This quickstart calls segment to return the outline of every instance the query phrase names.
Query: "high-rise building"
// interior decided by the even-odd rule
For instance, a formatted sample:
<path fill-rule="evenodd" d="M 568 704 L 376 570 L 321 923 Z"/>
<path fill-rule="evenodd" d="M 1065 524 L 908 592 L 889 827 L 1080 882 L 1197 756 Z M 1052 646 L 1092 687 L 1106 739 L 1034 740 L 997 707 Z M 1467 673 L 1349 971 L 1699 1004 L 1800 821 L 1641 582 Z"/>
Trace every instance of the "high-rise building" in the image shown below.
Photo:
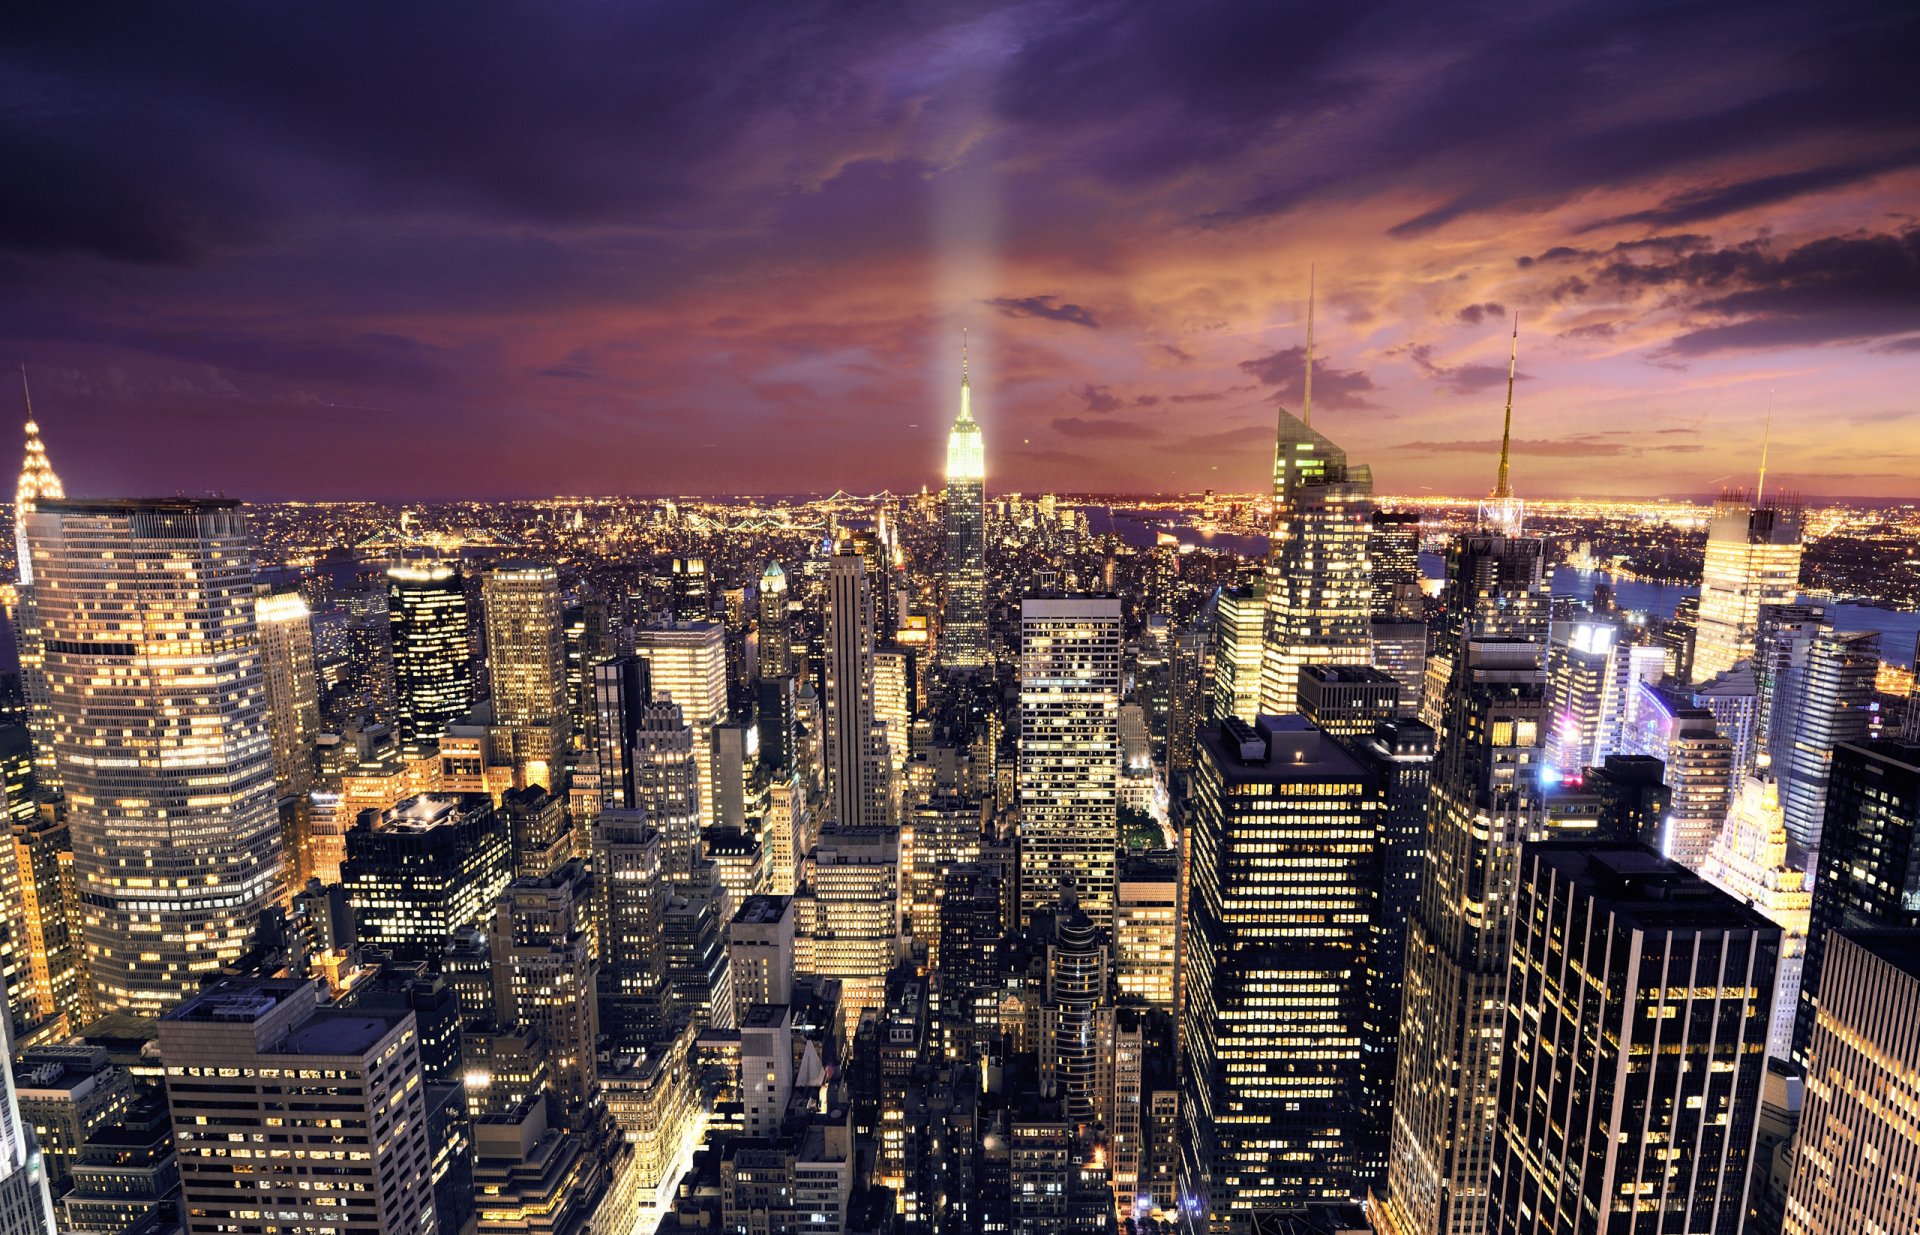
<path fill-rule="evenodd" d="M 31 587 L 34 581 L 27 531 L 27 517 L 35 511 L 42 500 L 65 498 L 60 479 L 51 467 L 32 407 L 24 366 L 21 375 L 26 416 L 24 457 L 16 488 L 14 511 L 17 578 L 22 587 Z"/>
<path fill-rule="evenodd" d="M 875 827 L 890 824 L 890 772 L 883 731 L 875 714 L 874 603 L 866 558 L 848 542 L 842 542 L 830 560 L 826 617 L 826 693 L 825 708 L 829 817 L 844 827 Z"/>
<path fill-rule="evenodd" d="M 1763 506 L 1757 498 L 1750 504 L 1744 491 L 1732 491 L 1715 504 L 1706 545 L 1690 681 L 1705 681 L 1753 655 L 1761 605 L 1790 604 L 1797 598 L 1803 548 L 1802 519 L 1798 506 Z"/>
<path fill-rule="evenodd" d="M 1824 609 L 1816 605 L 1763 605 L 1759 613 L 1755 665 L 1759 696 L 1756 758 L 1770 764 L 1773 776 L 1780 776 L 1790 761 L 1808 658 L 1814 639 L 1827 629 Z"/>
<path fill-rule="evenodd" d="M 27 1135 L 11 1065 L 13 1039 L 5 1024 L 0 1022 L 0 1049 L 4 1049 L 7 1066 L 0 1068 L 0 1231 L 7 1235 L 54 1235 L 56 1223 L 51 1195 L 49 1166 L 41 1148 Z"/>
<path fill-rule="evenodd" d="M 712 581 L 704 558 L 675 556 L 670 565 L 672 589 L 671 617 L 676 624 L 705 623 L 710 619 L 712 607 Z"/>
<path fill-rule="evenodd" d="M 507 827 L 490 800 L 480 795 L 423 795 L 408 799 L 383 812 L 366 811 L 346 836 L 346 858 L 341 865 L 341 880 L 354 913 L 360 944 L 382 950 L 400 961 L 437 960 L 456 929 L 485 921 L 512 875 L 512 856 Z"/>
<path fill-rule="evenodd" d="M 778 562 L 770 560 L 760 579 L 757 600 L 757 640 L 759 675 L 763 680 L 791 675 L 789 593 L 787 576 Z"/>
<path fill-rule="evenodd" d="M 391 651 L 397 738 L 404 747 L 431 747 L 448 725 L 466 715 L 474 704 L 473 654 L 470 609 L 464 581 L 456 565 L 446 562 L 393 564 L 387 571 L 387 621 Z"/>
<path fill-rule="evenodd" d="M 1303 664 L 1371 665 L 1372 589 L 1366 552 L 1372 525 L 1371 472 L 1366 466 L 1348 464 L 1344 450 L 1282 409 L 1276 457 L 1290 457 L 1275 493 L 1275 516 L 1266 576 L 1268 611 L 1262 666 L 1261 713 L 1283 715 L 1295 713 L 1298 671 Z"/>
<path fill-rule="evenodd" d="M 1121 601 L 1116 597 L 1056 596 L 1023 599 L 1019 715 L 1019 917 L 1025 924 L 1036 911 L 1059 903 L 1070 886 L 1096 926 L 1112 925 L 1118 835 L 1119 719 L 1122 650 Z"/>
<path fill-rule="evenodd" d="M 699 824 L 704 829 L 718 823 L 713 775 L 713 729 L 727 718 L 727 682 L 724 628 L 715 623 L 694 622 L 637 631 L 635 652 L 648 662 L 652 697 L 678 705 L 692 733 L 692 755 L 699 769 Z"/>
<path fill-rule="evenodd" d="M 737 1007 L 744 1008 L 754 1004 L 787 1004 L 792 1000 L 796 941 L 796 914 L 792 897 L 784 895 L 753 895 L 741 903 L 728 928 L 729 962 Z"/>
<path fill-rule="evenodd" d="M 1208 718 L 1217 722 L 1233 715 L 1250 724 L 1256 719 L 1260 709 L 1261 673 L 1264 652 L 1267 603 L 1264 580 L 1257 577 L 1246 586 L 1221 589 L 1216 598 L 1213 638 L 1213 677 L 1210 686 L 1210 709 Z"/>
<path fill-rule="evenodd" d="M 1792 706 L 1793 730 L 1785 767 L 1778 769 L 1789 837 L 1800 850 L 1816 855 L 1820 847 L 1833 751 L 1843 743 L 1867 741 L 1870 733 L 1876 676 L 1879 668 L 1878 632 L 1820 632 L 1808 646 L 1804 671 L 1798 677 L 1800 689 Z"/>
<path fill-rule="evenodd" d="M 662 873 L 661 836 L 641 809 L 609 809 L 594 822 L 594 858 L 596 931 L 600 942 L 599 1001 L 601 1023 L 616 1055 L 646 1050 L 656 1028 L 663 1022 L 666 972 L 662 933 L 669 886 Z"/>
<path fill-rule="evenodd" d="M 281 797 L 305 795 L 312 787 L 316 770 L 316 744 L 320 731 L 319 695 L 310 612 L 304 599 L 296 592 L 260 595 L 255 604 L 255 619 L 260 638 L 276 789 Z"/>
<path fill-rule="evenodd" d="M 1915 1033 L 1914 1010 L 1920 1007 L 1920 932 L 1859 930 L 1836 933 L 1830 940 L 1821 1004 L 1809 1040 L 1805 1105 L 1798 1128 L 1785 1207 L 1784 1235 L 1841 1235 L 1920 1230 L 1920 1138 L 1916 1138 L 1914 1110 L 1920 1109 L 1920 1034 Z"/>
<path fill-rule="evenodd" d="M 576 859 L 543 876 L 513 879 L 495 904 L 489 939 L 495 1018 L 502 1024 L 527 1025 L 537 1030 L 546 1043 L 555 1091 L 570 1114 L 582 1111 L 594 1098 L 596 1040 L 599 1036 L 596 994 L 598 966 L 589 912 L 593 883 L 584 865 Z"/>
<path fill-rule="evenodd" d="M 591 667 L 595 704 L 594 741 L 603 809 L 629 809 L 637 804 L 632 758 L 633 748 L 644 710 L 652 700 L 648 661 L 638 656 L 624 655 L 610 658 Z"/>
<path fill-rule="evenodd" d="M 258 914 L 278 890 L 282 856 L 266 698 L 254 612 L 252 546 L 240 504 L 229 500 L 158 499 L 139 501 L 42 501 L 27 523 L 47 699 L 47 720 L 68 802 L 90 966 L 101 1006 L 157 1013 L 187 995 L 243 951 Z"/>
<path fill-rule="evenodd" d="M 1349 743 L 1371 736 L 1380 722 L 1392 720 L 1399 712 L 1399 683 L 1388 674 L 1364 665 L 1306 665 L 1298 672 L 1297 703 L 1299 714 L 1335 739 Z"/>
<path fill-rule="evenodd" d="M 1449 551 L 1443 639 L 1434 659 L 1445 669 L 1420 898 L 1409 924 L 1405 990 L 1399 1030 L 1386 1194 L 1376 1211 L 1392 1235 L 1461 1235 L 1485 1230 L 1499 1068 L 1498 1044 L 1513 900 L 1522 843 L 1545 830 L 1540 778 L 1546 723 L 1547 603 L 1542 540 L 1483 531 L 1460 536 Z"/>
<path fill-rule="evenodd" d="M 1760 775 L 1746 776 L 1724 824 L 1698 871 L 1702 877 L 1748 905 L 1780 927 L 1783 935 L 1768 1055 L 1784 1060 L 1791 1054 L 1793 1030 L 1798 1011 L 1806 942 L 1810 927 L 1812 899 L 1804 868 L 1791 863 L 1784 815 L 1775 781 Z"/>
<path fill-rule="evenodd" d="M 1720 733 L 1714 716 L 1708 709 L 1692 706 L 1690 697 L 1682 692 L 1639 684 L 1635 719 L 1622 740 L 1627 753 L 1659 759 L 1663 764 L 1665 781 L 1671 792 L 1665 831 L 1657 848 L 1666 856 L 1697 871 L 1726 817 L 1735 762 L 1733 742 Z"/>
<path fill-rule="evenodd" d="M 648 705 L 641 713 L 630 750 L 634 798 L 630 808 L 644 810 L 646 819 L 660 832 L 662 873 L 669 882 L 685 883 L 698 863 L 702 798 L 695 735 L 678 705 L 664 701 Z"/>
<path fill-rule="evenodd" d="M 1255 728 L 1233 719 L 1201 729 L 1187 927 L 1184 1027 L 1188 1156 L 1185 1194 L 1213 1231 L 1246 1231 L 1255 1213 L 1351 1199 L 1359 1189 L 1366 1116 L 1363 1055 L 1379 859 L 1375 820 L 1380 798 L 1368 769 L 1328 735 L 1299 717 L 1262 717 Z"/>
<path fill-rule="evenodd" d="M 551 565 L 520 562 L 502 564 L 487 574 L 483 587 L 489 675 L 494 723 L 510 731 L 516 778 L 521 785 L 556 786 L 567 746 L 570 722 L 563 610 L 557 573 Z"/>
<path fill-rule="evenodd" d="M 1780 939 L 1780 928 L 1678 865 L 1639 846 L 1580 841 L 1529 845 L 1522 859 L 1506 988 L 1489 1235 L 1567 1235 L 1638 1230 L 1739 1235 L 1744 1221 Z"/>
<path fill-rule="evenodd" d="M 1106 1109 L 1111 1081 L 1112 1046 L 1111 951 L 1105 935 L 1071 899 L 1052 912 L 1052 930 L 1045 940 L 1045 981 L 1039 1013 L 1039 1070 L 1042 1093 L 1059 1096 L 1066 1116 L 1078 1122 L 1089 1122 Z"/>
<path fill-rule="evenodd" d="M 988 655 L 985 549 L 984 451 L 982 431 L 971 415 L 969 382 L 964 351 L 959 412 L 949 435 L 946 474 L 946 607 L 940 635 L 941 664 L 950 669 L 968 671 L 985 667 Z"/>
<path fill-rule="evenodd" d="M 1822 996 L 1825 953 L 1834 934 L 1845 928 L 1920 928 L 1920 746 L 1880 741 L 1842 744 L 1833 752 L 1822 847 L 1818 854 L 1794 1048 L 1796 1061 L 1804 1063 Z"/>
<path fill-rule="evenodd" d="M 22 386 L 26 418 L 24 459 L 17 484 L 14 511 L 18 603 L 15 635 L 21 668 L 23 695 L 28 705 L 27 720 L 35 749 L 35 765 L 41 780 L 49 788 L 59 787 L 59 772 L 53 752 L 53 738 L 48 728 L 47 699 L 37 625 L 34 618 L 33 575 L 26 520 L 42 500 L 64 498 L 62 483 L 52 469 L 33 412 L 25 371 L 22 367 Z"/>
<path fill-rule="evenodd" d="M 1115 986 L 1122 997 L 1138 1000 L 1173 1014 L 1181 933 L 1179 867 L 1173 850 L 1123 854 L 1119 860 L 1113 935 Z"/>
<path fill-rule="evenodd" d="M 1395 620 L 1419 620 L 1423 614 L 1422 573 L 1418 561 L 1421 519 L 1417 511 L 1376 510 L 1372 513 L 1368 549 L 1372 588 L 1372 615 L 1376 618 Z"/>
<path fill-rule="evenodd" d="M 429 1235 L 436 1230 L 428 1120 L 416 1017 L 411 1011 L 327 1007 L 318 1002 L 319 984 L 305 979 L 224 982 L 175 1008 L 160 1021 L 158 1042 L 172 1116 L 188 1235 L 209 1235 L 263 1222 L 283 1230 L 325 1230 L 348 1235 Z M 270 1151 L 249 1139 L 270 1128 L 281 1140 Z"/>
<path fill-rule="evenodd" d="M 1550 723 L 1545 744 L 1545 759 L 1560 775 L 1578 775 L 1583 767 L 1599 765 L 1612 750 L 1609 739 L 1617 732 L 1618 720 L 1609 714 L 1609 705 L 1618 699 L 1613 689 L 1617 628 L 1609 622 L 1579 621 L 1554 626 L 1548 652 L 1548 691 Z"/>
<path fill-rule="evenodd" d="M 863 1010 L 883 1008 L 886 978 L 898 951 L 899 921 L 899 838 L 897 829 L 885 827 L 832 827 L 823 829 L 815 852 L 812 897 L 801 906 L 809 916 L 799 924 L 804 937 L 801 949 L 812 958 L 805 971 L 840 981 L 845 1035 L 851 1040 Z"/>

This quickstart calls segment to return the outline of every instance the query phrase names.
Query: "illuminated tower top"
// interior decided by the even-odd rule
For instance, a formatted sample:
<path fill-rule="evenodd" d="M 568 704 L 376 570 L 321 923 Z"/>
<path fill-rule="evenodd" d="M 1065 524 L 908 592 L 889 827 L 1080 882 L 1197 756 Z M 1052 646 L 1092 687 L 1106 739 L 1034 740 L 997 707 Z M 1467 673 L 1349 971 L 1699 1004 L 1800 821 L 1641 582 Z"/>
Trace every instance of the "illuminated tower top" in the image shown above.
<path fill-rule="evenodd" d="M 62 483 L 52 469 L 33 414 L 25 367 L 21 365 L 21 377 L 26 415 L 24 459 L 16 490 L 15 520 L 16 542 L 19 583 L 29 586 L 32 582 L 25 530 L 25 517 L 33 511 L 40 500 L 64 498 Z"/>
<path fill-rule="evenodd" d="M 960 395 L 960 411 L 950 431 L 946 477 L 948 481 L 970 481 L 979 482 L 984 480 L 984 446 L 980 428 L 971 413 L 967 347 L 963 330 L 962 377 Z"/>
<path fill-rule="evenodd" d="M 1524 505 L 1513 493 L 1510 480 L 1510 453 L 1513 398 L 1517 358 L 1518 312 L 1515 313 L 1511 348 L 1504 425 L 1496 484 L 1488 499 L 1482 503 L 1480 511 L 1482 524 L 1494 531 L 1509 536 L 1518 536 L 1524 520 Z"/>

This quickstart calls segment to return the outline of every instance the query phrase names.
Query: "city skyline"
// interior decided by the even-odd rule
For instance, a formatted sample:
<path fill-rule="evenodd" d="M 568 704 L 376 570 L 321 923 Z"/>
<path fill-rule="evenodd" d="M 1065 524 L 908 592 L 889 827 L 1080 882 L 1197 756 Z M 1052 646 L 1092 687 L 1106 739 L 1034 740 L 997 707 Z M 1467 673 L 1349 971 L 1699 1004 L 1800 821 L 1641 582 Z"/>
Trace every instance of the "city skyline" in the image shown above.
<path fill-rule="evenodd" d="M 1920 496 L 1920 453 L 1900 441 L 1920 420 L 1904 380 L 1920 337 L 1920 242 L 1907 209 L 1920 193 L 1919 114 L 1900 77 L 1914 24 L 1878 5 L 1822 11 L 1706 5 L 1681 13 L 1579 4 L 1548 13 L 1434 13 L 1417 21 L 1220 6 L 1192 15 L 1077 5 L 870 14 L 834 4 L 684 15 L 606 11 L 573 21 L 477 12 L 449 31 L 426 14 L 379 14 L 353 36 L 295 15 L 266 27 L 215 8 L 85 27 L 50 11 L 16 21 L 0 135 L 29 168 L 0 224 L 10 308 L 0 313 L 0 355 L 29 366 L 48 444 L 77 493 L 211 490 L 257 499 L 785 492 L 813 474 L 854 492 L 937 483 L 960 329 L 972 328 L 979 423 L 997 445 L 991 491 L 1256 492 L 1276 404 L 1298 410 L 1309 265 L 1321 290 L 1315 385 L 1325 428 L 1377 467 L 1381 492 L 1482 494 L 1495 448 L 1508 315 L 1522 315 L 1514 464 L 1525 496 L 1703 494 L 1753 475 L 1771 391 L 1775 483 L 1809 495 Z"/>

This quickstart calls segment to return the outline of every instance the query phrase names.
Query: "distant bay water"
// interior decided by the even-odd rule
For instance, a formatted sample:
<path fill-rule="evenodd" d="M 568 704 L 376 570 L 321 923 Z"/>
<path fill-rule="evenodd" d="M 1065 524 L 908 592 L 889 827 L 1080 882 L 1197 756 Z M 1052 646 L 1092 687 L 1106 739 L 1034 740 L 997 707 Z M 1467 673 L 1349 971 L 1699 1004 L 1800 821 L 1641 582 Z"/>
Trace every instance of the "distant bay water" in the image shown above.
<path fill-rule="evenodd" d="M 1204 531 L 1193 526 L 1191 515 L 1181 512 L 1135 511 L 1105 507 L 1085 507 L 1091 530 L 1096 534 L 1110 532 L 1135 548 L 1153 548 L 1161 531 L 1172 533 L 1180 542 L 1250 557 L 1264 556 L 1268 544 L 1264 537 Z M 1563 566 L 1554 569 L 1553 594 L 1589 601 L 1597 583 L 1611 585 L 1617 606 L 1664 620 L 1671 617 L 1682 598 L 1697 595 L 1698 587 L 1617 577 L 1605 572 L 1582 572 Z M 1881 633 L 1881 660 L 1910 668 L 1914 666 L 1916 643 L 1920 638 L 1920 613 L 1832 602 L 1809 596 L 1808 602 L 1822 605 L 1837 630 L 1873 630 Z M 1444 569 L 1439 554 L 1420 553 L 1421 570 L 1430 578 L 1441 578 Z"/>

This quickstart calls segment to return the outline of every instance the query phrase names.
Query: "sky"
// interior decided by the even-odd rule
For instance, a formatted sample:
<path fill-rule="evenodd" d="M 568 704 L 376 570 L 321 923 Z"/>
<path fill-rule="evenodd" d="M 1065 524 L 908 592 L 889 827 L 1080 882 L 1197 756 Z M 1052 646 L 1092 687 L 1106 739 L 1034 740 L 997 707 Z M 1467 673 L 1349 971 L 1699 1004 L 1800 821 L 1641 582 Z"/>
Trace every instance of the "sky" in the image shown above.
<path fill-rule="evenodd" d="M 1381 493 L 1483 493 L 1493 481 L 1514 315 L 1519 319 L 1513 474 L 1518 492 L 1542 496 L 1685 495 L 1752 480 L 1772 403 L 1769 483 L 1813 495 L 1920 495 L 1920 8 L 1881 2 L 1554 0 L 1538 3 L 1051 2 L 206 3 L 12 6 L 0 23 L 0 360 L 25 365 L 45 441 L 70 494 L 223 493 L 255 499 L 910 491 L 939 480 L 965 330 L 993 491 L 1252 492 L 1270 476 L 1275 406 L 1299 409 L 1310 273 L 1316 289 L 1313 424 L 1373 467 Z"/>

